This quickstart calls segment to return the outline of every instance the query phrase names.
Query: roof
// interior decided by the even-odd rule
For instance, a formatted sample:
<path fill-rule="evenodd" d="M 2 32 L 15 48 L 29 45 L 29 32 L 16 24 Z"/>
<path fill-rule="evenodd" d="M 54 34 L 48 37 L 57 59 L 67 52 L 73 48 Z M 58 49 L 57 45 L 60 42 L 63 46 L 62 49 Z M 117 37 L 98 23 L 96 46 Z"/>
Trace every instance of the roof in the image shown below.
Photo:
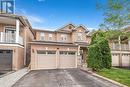
<path fill-rule="evenodd" d="M 63 30 L 62 29 L 70 25 L 73 25 L 71 26 L 75 27 L 77 26 L 72 23 L 67 23 L 69 24 L 66 24 L 55 31 Z"/>
<path fill-rule="evenodd" d="M 56 45 L 60 46 L 58 45 L 63 46 L 72 46 L 77 47 L 79 45 L 75 44 L 66 42 L 59 42 L 47 41 L 33 41 L 28 43 L 31 43 L 29 44 L 42 45 Z"/>
<path fill-rule="evenodd" d="M 61 33 L 71 33 L 77 29 L 77 28 L 81 27 L 87 32 L 89 32 L 85 26 L 83 25 L 75 26 L 74 24 L 70 23 L 68 24 L 67 24 L 60 28 L 53 31 L 49 30 L 41 29 L 32 29 L 35 31 L 42 31 L 47 32 L 51 32 L 55 33 L 53 32 L 58 33 L 58 32 Z M 63 29 L 67 26 L 69 26 L 69 25 L 73 26 L 73 29 L 69 30 L 70 29 Z"/>
<path fill-rule="evenodd" d="M 75 30 L 80 27 L 81 27 L 87 32 L 89 32 L 87 28 L 83 25 L 82 24 L 78 26 L 73 29 Z"/>

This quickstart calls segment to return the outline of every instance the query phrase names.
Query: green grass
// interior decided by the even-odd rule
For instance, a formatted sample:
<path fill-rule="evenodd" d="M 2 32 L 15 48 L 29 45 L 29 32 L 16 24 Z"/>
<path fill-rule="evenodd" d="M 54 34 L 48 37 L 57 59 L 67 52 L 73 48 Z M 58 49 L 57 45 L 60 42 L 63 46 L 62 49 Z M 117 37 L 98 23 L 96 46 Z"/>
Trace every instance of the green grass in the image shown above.
<path fill-rule="evenodd" d="M 130 87 L 130 70 L 120 69 L 116 68 L 113 68 L 109 69 L 104 69 L 96 73 L 100 75 L 108 78 L 116 81 L 122 84 L 126 85 Z"/>

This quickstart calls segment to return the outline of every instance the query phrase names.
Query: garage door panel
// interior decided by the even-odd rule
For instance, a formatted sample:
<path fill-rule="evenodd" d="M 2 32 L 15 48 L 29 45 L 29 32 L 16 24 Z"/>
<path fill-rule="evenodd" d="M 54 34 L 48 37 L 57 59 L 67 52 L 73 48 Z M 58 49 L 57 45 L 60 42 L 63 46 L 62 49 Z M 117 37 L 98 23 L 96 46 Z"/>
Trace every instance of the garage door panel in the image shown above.
<path fill-rule="evenodd" d="M 60 51 L 59 54 L 58 52 L 56 57 L 56 52 L 52 51 L 37 51 L 37 61 L 36 66 L 37 64 L 37 69 L 49 69 L 64 68 L 76 68 L 76 56 L 75 52 L 70 52 L 72 51 L 68 52 L 70 51 Z"/>
<path fill-rule="evenodd" d="M 119 66 L 119 54 L 112 54 L 112 66 Z"/>
<path fill-rule="evenodd" d="M 38 68 L 49 69 L 57 68 L 56 67 L 56 60 L 55 55 L 44 55 L 40 54 L 42 55 L 38 55 Z"/>
<path fill-rule="evenodd" d="M 6 52 L 6 50 L 2 50 L 0 53 L 0 70 L 12 70 L 12 51 L 11 50 L 7 50 Z"/>
<path fill-rule="evenodd" d="M 122 57 L 122 66 L 124 67 L 128 67 L 130 64 L 130 55 L 126 54 L 123 54 Z"/>
<path fill-rule="evenodd" d="M 37 65 L 38 69 L 55 69 L 56 67 L 56 52 L 52 51 L 47 51 L 49 52 L 44 51 L 46 52 L 38 52 L 37 59 Z"/>
<path fill-rule="evenodd" d="M 75 52 L 60 52 L 60 58 L 59 56 L 60 62 L 60 68 L 76 68 L 76 57 Z"/>

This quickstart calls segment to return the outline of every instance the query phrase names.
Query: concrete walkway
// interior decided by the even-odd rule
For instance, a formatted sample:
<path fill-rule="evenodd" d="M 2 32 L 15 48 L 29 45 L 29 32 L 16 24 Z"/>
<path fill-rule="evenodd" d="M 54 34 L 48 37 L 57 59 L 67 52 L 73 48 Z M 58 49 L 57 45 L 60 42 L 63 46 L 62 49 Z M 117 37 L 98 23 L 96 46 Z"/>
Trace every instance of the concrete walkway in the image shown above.
<path fill-rule="evenodd" d="M 84 72 L 78 69 L 66 69 L 64 70 L 46 70 L 32 71 L 30 72 L 22 78 L 17 82 L 16 83 L 16 84 L 12 86 L 14 87 L 120 87 L 116 85 L 109 82 L 95 77 L 90 74 Z"/>
<path fill-rule="evenodd" d="M 17 70 L 19 71 L 9 73 L 1 77 L 0 78 L 0 87 L 10 87 L 16 83 L 19 79 L 29 72 L 27 68 L 23 68 L 25 69 Z"/>

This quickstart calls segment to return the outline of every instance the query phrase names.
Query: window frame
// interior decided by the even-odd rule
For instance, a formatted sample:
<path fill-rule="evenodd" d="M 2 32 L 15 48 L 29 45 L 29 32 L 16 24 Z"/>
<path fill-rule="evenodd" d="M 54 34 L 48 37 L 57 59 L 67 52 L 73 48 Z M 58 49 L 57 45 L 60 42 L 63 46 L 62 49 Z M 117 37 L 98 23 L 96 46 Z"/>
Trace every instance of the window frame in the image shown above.
<path fill-rule="evenodd" d="M 83 36 L 81 32 L 78 32 L 77 35 L 77 41 L 83 41 Z"/>
<path fill-rule="evenodd" d="M 61 34 L 61 41 L 67 41 L 67 34 Z"/>
<path fill-rule="evenodd" d="M 53 40 L 53 34 L 49 33 L 48 36 L 48 40 L 51 41 Z M 51 38 L 51 39 L 50 40 L 50 38 Z"/>
<path fill-rule="evenodd" d="M 45 33 L 44 32 L 40 32 L 40 40 L 43 41 L 45 40 Z"/>

